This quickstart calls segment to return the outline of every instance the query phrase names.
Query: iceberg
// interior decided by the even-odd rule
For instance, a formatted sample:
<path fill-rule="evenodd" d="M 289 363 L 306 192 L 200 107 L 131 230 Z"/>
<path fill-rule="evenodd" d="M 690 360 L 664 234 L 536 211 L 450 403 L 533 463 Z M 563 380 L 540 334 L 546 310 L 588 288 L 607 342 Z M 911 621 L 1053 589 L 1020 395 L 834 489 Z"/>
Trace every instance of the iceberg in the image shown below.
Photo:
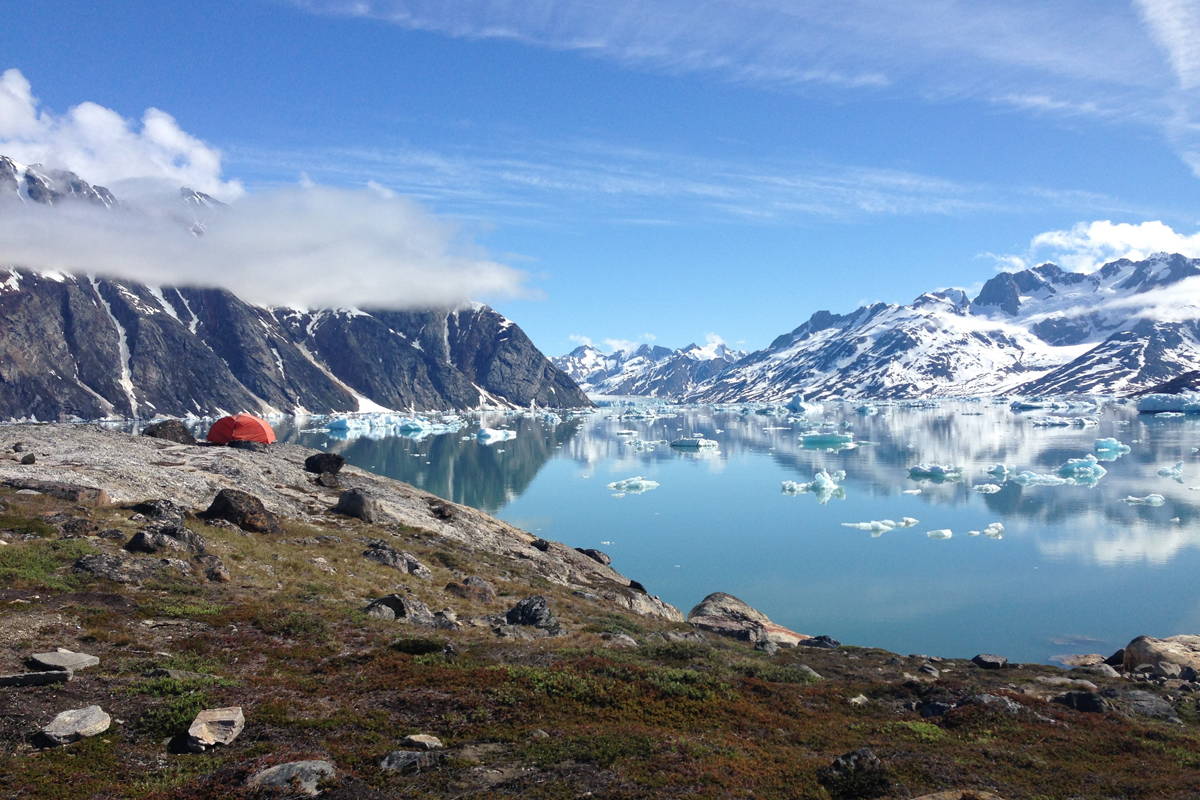
<path fill-rule="evenodd" d="M 908 517 L 904 517 L 898 522 L 897 527 L 906 528 L 910 528 L 915 526 L 920 523 L 916 518 Z"/>
<path fill-rule="evenodd" d="M 689 450 L 696 450 L 704 448 L 715 448 L 719 446 L 717 440 L 707 439 L 702 435 L 698 434 L 693 436 L 685 437 L 670 442 L 670 446 L 675 448 Z"/>
<path fill-rule="evenodd" d="M 948 529 L 939 529 L 926 532 L 926 536 L 931 539 L 936 539 L 943 540 L 952 538 L 953 534 L 952 530 Z"/>
<path fill-rule="evenodd" d="M 476 438 L 480 443 L 488 445 L 509 440 L 515 439 L 517 435 L 515 431 L 503 429 L 484 428 L 480 428 L 476 434 Z"/>
<path fill-rule="evenodd" d="M 909 476 L 910 480 L 922 481 L 926 480 L 936 483 L 956 482 L 962 479 L 962 468 L 935 464 L 919 464 L 909 468 Z"/>
<path fill-rule="evenodd" d="M 854 446 L 854 437 L 852 433 L 828 430 L 803 433 L 799 439 L 803 447 L 813 449 L 838 448 L 846 449 Z"/>
<path fill-rule="evenodd" d="M 1082 458 L 1070 459 L 1057 469 L 1057 475 L 1078 485 L 1093 486 L 1107 474 L 1107 470 L 1099 464 L 1097 457 L 1091 453 Z"/>
<path fill-rule="evenodd" d="M 865 416 L 870 416 L 877 415 L 879 411 L 878 407 L 872 404 L 864 404 L 856 407 L 855 411 L 859 414 Z"/>
<path fill-rule="evenodd" d="M 1158 476 L 1169 478 L 1179 483 L 1183 483 L 1183 472 L 1184 462 L 1180 461 L 1171 467 L 1160 468 L 1157 472 Z"/>
<path fill-rule="evenodd" d="M 1092 417 L 1078 417 L 1050 416 L 1039 419 L 1035 419 L 1032 423 L 1034 427 L 1093 427 L 1099 425 L 1099 419 Z"/>
<path fill-rule="evenodd" d="M 1102 438 L 1096 440 L 1094 444 L 1094 451 L 1099 459 L 1103 461 L 1114 461 L 1118 458 L 1131 452 L 1132 448 L 1115 438 Z"/>
<path fill-rule="evenodd" d="M 995 539 L 1002 539 L 1005 528 L 1003 524 L 999 522 L 994 522 L 985 527 L 982 531 L 978 530 L 967 531 L 969 536 L 976 536 L 983 535 Z"/>
<path fill-rule="evenodd" d="M 1157 507 L 1161 506 L 1165 504 L 1165 499 L 1162 495 L 1156 494 L 1149 494 L 1144 497 L 1140 497 L 1129 496 L 1124 499 L 1124 502 L 1129 505 L 1135 505 Z"/>
<path fill-rule="evenodd" d="M 826 504 L 832 499 L 845 499 L 845 489 L 838 484 L 846 478 L 846 473 L 840 470 L 832 473 L 822 470 L 815 473 L 813 481 L 803 483 L 792 481 L 782 481 L 781 486 L 781 493 L 789 495 L 796 495 L 808 493 L 816 495 L 820 504 Z"/>
<path fill-rule="evenodd" d="M 994 494 L 1002 491 L 1002 487 L 995 484 L 985 483 L 983 484 L 977 484 L 971 488 L 977 493 L 984 494 Z"/>
<path fill-rule="evenodd" d="M 897 523 L 892 520 L 878 520 L 874 521 L 853 523 L 840 523 L 844 527 L 870 532 L 875 537 L 887 532 L 897 527 Z"/>
<path fill-rule="evenodd" d="M 1005 464 L 995 464 L 987 469 L 984 473 L 999 482 L 1003 482 L 1007 480 L 1011 471 Z"/>
<path fill-rule="evenodd" d="M 1070 484 L 1071 481 L 1054 474 L 1046 473 L 1039 473 L 1028 470 L 1025 470 L 1010 478 L 1011 481 L 1023 487 L 1038 486 L 1060 486 Z"/>
<path fill-rule="evenodd" d="M 625 494 L 640 494 L 657 488 L 661 485 L 655 481 L 647 479 L 641 476 L 636 476 L 616 481 L 608 484 L 607 488 L 612 491 Z"/>
<path fill-rule="evenodd" d="M 786 403 L 785 408 L 790 412 L 801 415 L 816 415 L 821 413 L 822 407 L 820 404 L 810 403 L 803 400 L 802 396 L 798 395 Z"/>
<path fill-rule="evenodd" d="M 1192 413 L 1200 413 L 1200 393 L 1192 392 L 1185 392 L 1178 394 L 1151 394 L 1144 396 L 1138 401 L 1137 408 L 1139 412 L 1144 413 L 1174 412 L 1187 414 Z"/>

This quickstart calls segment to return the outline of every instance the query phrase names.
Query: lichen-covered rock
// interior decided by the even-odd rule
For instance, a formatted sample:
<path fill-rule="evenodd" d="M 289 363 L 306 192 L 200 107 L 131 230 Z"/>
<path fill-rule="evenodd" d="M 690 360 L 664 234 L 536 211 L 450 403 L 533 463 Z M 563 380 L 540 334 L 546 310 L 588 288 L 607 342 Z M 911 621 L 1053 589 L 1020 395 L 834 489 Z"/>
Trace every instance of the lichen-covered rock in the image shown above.
<path fill-rule="evenodd" d="M 1190 667 L 1200 671 L 1200 635 L 1188 635 L 1184 634 L 1163 638 L 1140 636 L 1134 639 L 1123 649 L 1123 666 L 1126 671 L 1133 672 L 1143 665 L 1176 664 L 1182 667 Z"/>
<path fill-rule="evenodd" d="M 892 779 L 887 769 L 873 751 L 867 748 L 861 748 L 836 758 L 829 766 L 821 768 L 818 772 L 818 780 L 835 800 L 854 800 L 881 797 L 890 793 L 892 785 Z"/>
<path fill-rule="evenodd" d="M 100 663 L 100 659 L 95 656 L 60 648 L 55 651 L 32 654 L 27 660 L 30 667 L 39 670 L 77 671 L 96 666 Z"/>
<path fill-rule="evenodd" d="M 187 445 L 193 445 L 197 443 L 194 436 L 184 423 L 176 419 L 166 419 L 149 425 L 142 429 L 141 435 Z"/>
<path fill-rule="evenodd" d="M 226 488 L 218 493 L 206 511 L 199 515 L 205 519 L 223 519 L 236 525 L 240 528 L 249 532 L 278 533 L 282 532 L 278 516 L 267 510 L 259 498 L 245 491 Z"/>
<path fill-rule="evenodd" d="M 432 572 L 411 553 L 397 550 L 381 540 L 371 540 L 368 544 L 368 549 L 362 553 L 365 558 L 414 576 L 427 579 L 432 578 Z"/>
<path fill-rule="evenodd" d="M 202 536 L 178 524 L 171 522 L 161 522 L 146 527 L 134 534 L 124 546 L 125 550 L 136 553 L 155 553 L 172 550 L 188 552 L 194 555 L 204 555 L 207 544 Z"/>
<path fill-rule="evenodd" d="M 52 722 L 42 729 L 42 736 L 54 745 L 65 745 L 83 738 L 95 736 L 108 730 L 111 724 L 111 717 L 96 704 L 82 708 L 69 710 L 59 713 Z"/>
<path fill-rule="evenodd" d="M 483 604 L 494 603 L 497 599 L 497 593 L 494 585 L 479 576 L 468 576 L 460 582 L 452 582 L 446 585 L 445 590 L 449 593 L 461 598 Z"/>
<path fill-rule="evenodd" d="M 373 600 L 365 609 L 365 613 L 372 618 L 387 620 L 392 620 L 433 627 L 435 623 L 434 616 L 426 604 L 410 595 L 391 594 Z"/>
<path fill-rule="evenodd" d="M 378 522 L 381 518 L 380 508 L 378 502 L 362 489 L 355 488 L 344 491 L 340 495 L 337 503 L 332 512 L 337 514 L 357 518 L 369 523 Z"/>
<path fill-rule="evenodd" d="M 186 745 L 191 752 L 202 752 L 219 745 L 227 745 L 234 741 L 244 728 L 245 718 L 241 707 L 225 707 L 201 710 L 197 715 L 187 730 Z"/>
<path fill-rule="evenodd" d="M 320 784 L 335 777 L 336 769 L 332 763 L 322 760 L 306 760 L 282 764 L 257 772 L 248 779 L 246 785 L 252 787 L 266 787 L 294 792 L 301 795 L 315 797 L 320 794 Z"/>
<path fill-rule="evenodd" d="M 135 558 L 122 553 L 96 553 L 84 556 L 76 561 L 73 568 L 76 572 L 88 573 L 96 577 L 119 583 L 136 585 L 157 577 L 168 575 L 188 575 L 191 571 L 189 564 L 179 559 L 169 558 Z"/>
<path fill-rule="evenodd" d="M 521 600 L 506 613 L 505 620 L 508 625 L 535 627 L 550 632 L 558 632 L 561 628 L 557 619 L 550 608 L 547 599 L 539 594 Z"/>

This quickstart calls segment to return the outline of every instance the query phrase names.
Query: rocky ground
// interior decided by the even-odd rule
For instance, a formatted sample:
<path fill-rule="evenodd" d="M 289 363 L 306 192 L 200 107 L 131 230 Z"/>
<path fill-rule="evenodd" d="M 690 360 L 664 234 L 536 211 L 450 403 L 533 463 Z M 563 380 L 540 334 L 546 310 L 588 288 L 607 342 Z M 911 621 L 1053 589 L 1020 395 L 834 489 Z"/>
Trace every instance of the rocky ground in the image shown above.
<path fill-rule="evenodd" d="M 856 648 L 786 630 L 729 595 L 715 594 L 684 616 L 608 566 L 606 555 L 547 542 L 477 512 L 288 445 L 257 451 L 197 446 L 79 426 L 0 427 L 0 695 L 0 796 L 7 798 L 182 798 L 237 797 L 418 798 L 971 798 L 1195 798 L 1200 786 L 1199 637 L 1136 641 L 1115 657 L 1085 656 L 1074 669 L 1010 664 L 993 655 L 965 661 Z"/>

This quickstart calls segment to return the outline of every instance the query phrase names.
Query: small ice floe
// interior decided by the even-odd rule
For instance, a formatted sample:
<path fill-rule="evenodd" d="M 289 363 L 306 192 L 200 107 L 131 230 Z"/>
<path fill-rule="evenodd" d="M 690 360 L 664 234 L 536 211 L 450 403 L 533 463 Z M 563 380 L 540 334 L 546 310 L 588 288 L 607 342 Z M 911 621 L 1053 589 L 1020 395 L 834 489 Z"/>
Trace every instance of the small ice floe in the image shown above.
<path fill-rule="evenodd" d="M 902 491 L 902 494 L 909 495 L 917 495 L 921 494 L 923 490 L 918 488 L 919 489 L 907 489 Z"/>
<path fill-rule="evenodd" d="M 640 494 L 657 488 L 661 485 L 655 481 L 647 479 L 641 476 L 636 476 L 617 481 L 607 484 L 608 489 L 615 492 L 629 494 Z"/>
<path fill-rule="evenodd" d="M 1174 480 L 1179 483 L 1183 483 L 1183 472 L 1184 462 L 1180 461 L 1171 467 L 1160 468 L 1156 473 L 1160 476 Z"/>
<path fill-rule="evenodd" d="M 810 493 L 816 495 L 819 503 L 826 504 L 832 499 L 846 499 L 845 489 L 838 484 L 846 478 L 846 471 L 838 471 L 831 473 L 823 469 L 815 473 L 813 481 L 809 482 L 782 481 L 781 486 L 781 493 L 789 495 L 796 495 Z"/>
<path fill-rule="evenodd" d="M 638 431 L 632 430 L 619 430 L 615 432 L 615 435 L 620 436 L 636 436 Z"/>
<path fill-rule="evenodd" d="M 1001 483 L 1007 480 L 1011 471 L 1005 464 L 996 464 L 984 470 L 986 474 Z"/>
<path fill-rule="evenodd" d="M 1129 496 L 1124 499 L 1124 502 L 1129 505 L 1158 507 L 1164 505 L 1166 499 L 1161 495 L 1152 493 L 1142 497 Z"/>
<path fill-rule="evenodd" d="M 1114 461 L 1118 458 L 1131 452 L 1132 448 L 1116 439 L 1117 438 L 1098 438 L 1094 444 L 1094 451 L 1098 458 L 1103 461 Z"/>
<path fill-rule="evenodd" d="M 1005 529 L 1003 524 L 999 522 L 991 523 L 982 530 L 974 530 L 968 531 L 968 536 L 977 536 L 981 535 L 995 539 L 1002 539 Z"/>
<path fill-rule="evenodd" d="M 822 430 L 805 433 L 801 435 L 800 440 L 802 447 L 810 449 L 852 449 L 855 445 L 853 433 L 828 430 Z"/>
<path fill-rule="evenodd" d="M 1012 477 L 1011 481 L 1023 487 L 1040 486 L 1059 486 L 1071 484 L 1069 480 L 1050 473 L 1039 473 L 1028 470 L 1024 470 Z"/>
<path fill-rule="evenodd" d="M 715 440 L 705 438 L 701 433 L 695 435 L 681 438 L 670 442 L 670 446 L 674 448 L 686 450 L 698 450 L 704 448 L 717 448 L 719 443 Z"/>
<path fill-rule="evenodd" d="M 994 494 L 1002 491 L 1002 487 L 996 484 L 985 483 L 983 484 L 977 484 L 972 487 L 976 493 L 985 494 Z"/>
<path fill-rule="evenodd" d="M 909 528 L 916 526 L 920 522 L 916 518 L 908 517 L 903 517 L 898 522 L 896 527 Z"/>
<path fill-rule="evenodd" d="M 483 444 L 492 444 L 510 440 L 516 438 L 516 432 L 511 430 L 487 428 L 480 428 L 476 434 L 476 439 Z"/>
<path fill-rule="evenodd" d="M 937 483 L 955 482 L 962 479 L 962 468 L 936 464 L 919 464 L 909 468 L 909 479 Z"/>
<path fill-rule="evenodd" d="M 1099 420 L 1093 417 L 1079 417 L 1049 416 L 1042 418 L 1033 420 L 1032 425 L 1036 427 L 1050 428 L 1055 427 L 1091 427 L 1099 425 Z"/>
<path fill-rule="evenodd" d="M 866 416 L 878 415 L 879 411 L 878 407 L 872 404 L 864 404 L 859 406 L 855 409 L 858 414 Z"/>
<path fill-rule="evenodd" d="M 1100 465 L 1097 457 L 1091 453 L 1082 458 L 1070 459 L 1057 469 L 1057 475 L 1072 482 L 1077 485 L 1093 486 L 1107 474 L 1107 469 Z"/>
<path fill-rule="evenodd" d="M 1182 412 L 1169 411 L 1165 412 L 1158 412 L 1153 415 L 1155 419 L 1171 419 L 1182 418 L 1186 416 L 1186 414 Z"/>
<path fill-rule="evenodd" d="M 952 530 L 948 529 L 937 529 L 935 530 L 927 531 L 926 536 L 931 539 L 943 540 L 952 538 L 953 534 Z"/>
<path fill-rule="evenodd" d="M 879 520 L 875 521 L 850 523 L 841 523 L 841 526 L 869 532 L 873 537 L 877 537 L 899 526 L 897 522 L 893 520 Z"/>

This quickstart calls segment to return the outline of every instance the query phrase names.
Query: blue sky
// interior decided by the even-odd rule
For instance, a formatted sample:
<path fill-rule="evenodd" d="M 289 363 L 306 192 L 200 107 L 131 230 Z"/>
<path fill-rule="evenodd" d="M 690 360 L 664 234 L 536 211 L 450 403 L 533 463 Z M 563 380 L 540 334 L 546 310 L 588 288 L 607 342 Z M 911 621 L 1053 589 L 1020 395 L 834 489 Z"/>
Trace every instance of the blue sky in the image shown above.
<path fill-rule="evenodd" d="M 822 308 L 845 312 L 869 299 L 902 302 L 939 285 L 977 286 L 999 268 L 1049 258 L 1085 268 L 1103 258 L 1169 248 L 1200 255 L 1196 233 L 1200 135 L 1194 117 L 1200 73 L 1200 11 L 1178 0 L 974 3 L 765 0 L 576 1 L 296 0 L 74 2 L 43 0 L 9 7 L 0 37 L 1 69 L 20 70 L 42 113 L 62 116 L 86 100 L 117 112 L 137 134 L 145 108 L 162 109 L 205 151 L 220 151 L 220 167 L 205 166 L 216 188 L 244 187 L 247 198 L 304 181 L 356 190 L 368 185 L 415 200 L 434 220 L 454 222 L 479 257 L 526 273 L 515 298 L 500 290 L 482 298 L 514 317 L 549 354 L 566 351 L 577 337 L 682 345 L 714 333 L 741 347 L 758 348 Z M 122 178 L 116 156 L 92 152 L 97 171 Z M 354 264 L 340 264 L 336 280 L 354 281 Z"/>

